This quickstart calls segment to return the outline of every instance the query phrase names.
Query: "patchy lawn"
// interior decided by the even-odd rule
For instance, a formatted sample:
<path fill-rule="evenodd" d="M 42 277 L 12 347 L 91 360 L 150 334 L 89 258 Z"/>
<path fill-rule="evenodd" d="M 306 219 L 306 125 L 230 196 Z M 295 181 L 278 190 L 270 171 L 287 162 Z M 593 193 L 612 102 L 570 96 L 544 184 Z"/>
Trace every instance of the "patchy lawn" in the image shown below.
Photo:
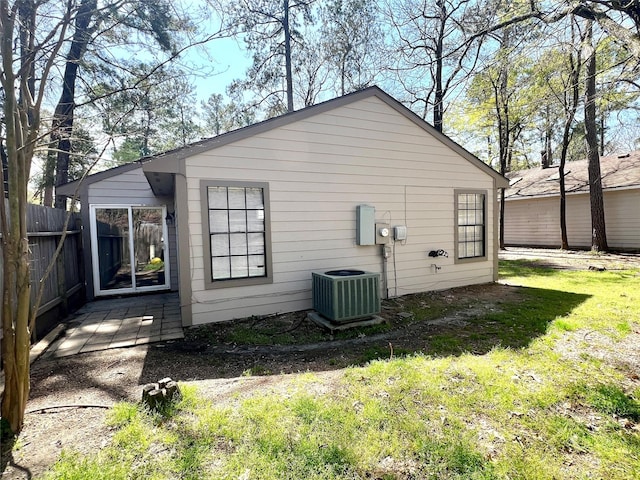
<path fill-rule="evenodd" d="M 173 363 L 182 367 L 168 373 L 176 379 L 230 377 L 245 372 L 235 385 L 245 386 L 220 395 L 220 382 L 201 380 L 181 383 L 185 398 L 164 416 L 149 413 L 132 403 L 120 403 L 108 412 L 103 442 L 83 454 L 67 449 L 45 478 L 193 478 L 292 479 L 527 478 L 600 478 L 633 479 L 640 476 L 640 271 L 561 271 L 537 266 L 534 262 L 501 262 L 502 285 L 458 289 L 438 294 L 404 297 L 387 305 L 391 326 L 360 332 L 353 338 L 308 337 L 309 332 L 296 332 L 297 318 L 279 319 L 270 326 L 266 319 L 251 319 L 255 328 L 264 323 L 263 347 L 250 347 L 230 326 L 224 334 L 196 330 L 185 345 L 204 344 L 202 353 L 187 353 L 176 343 L 146 353 L 165 368 Z M 284 330 L 314 342 L 314 349 L 296 349 L 295 339 L 275 335 Z M 310 371 L 289 375 L 255 376 L 300 370 Z"/>

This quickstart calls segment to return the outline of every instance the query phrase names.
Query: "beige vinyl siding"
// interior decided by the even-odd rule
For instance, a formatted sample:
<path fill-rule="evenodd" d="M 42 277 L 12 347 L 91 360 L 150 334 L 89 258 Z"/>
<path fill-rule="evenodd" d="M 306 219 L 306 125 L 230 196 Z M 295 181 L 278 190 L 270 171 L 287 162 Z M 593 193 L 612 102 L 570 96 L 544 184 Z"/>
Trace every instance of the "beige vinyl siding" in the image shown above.
<path fill-rule="evenodd" d="M 141 167 L 91 184 L 88 190 L 88 205 L 119 205 L 166 206 L 168 212 L 174 211 L 173 198 L 159 198 L 154 195 L 144 174 Z M 173 291 L 178 289 L 178 274 L 176 229 L 175 224 L 168 226 L 170 269 L 170 287 Z"/>
<path fill-rule="evenodd" d="M 89 187 L 89 204 L 119 204 L 142 205 L 161 205 L 167 203 L 155 197 L 146 179 L 141 166 L 139 168 L 125 172 L 91 184 Z"/>
<path fill-rule="evenodd" d="M 388 285 L 382 284 L 391 296 L 493 281 L 493 221 L 487 220 L 487 261 L 454 266 L 454 190 L 459 188 L 487 190 L 488 219 L 492 219 L 495 195 L 492 178 L 378 99 L 369 98 L 187 158 L 186 165 L 188 196 L 193 325 L 244 317 L 311 308 L 311 272 L 340 268 L 353 268 L 382 273 L 381 246 L 356 246 L 356 205 L 367 204 L 376 207 L 376 221 L 408 226 L 408 240 L 395 245 L 395 274 L 393 256 L 388 261 Z M 273 275 L 273 284 L 205 290 L 204 286 L 203 245 L 200 205 L 200 179 L 268 182 L 270 192 Z M 431 259 L 427 254 L 432 249 L 447 249 L 450 258 Z M 435 263 L 443 268 L 437 272 L 431 265 Z"/>
<path fill-rule="evenodd" d="M 559 197 L 542 197 L 537 198 L 510 200 L 505 201 L 505 245 L 559 247 L 561 243 L 559 204 Z M 604 191 L 605 218 L 608 244 L 611 249 L 640 249 L 640 214 L 637 209 L 640 204 L 640 189 L 631 190 Z M 569 246 L 573 248 L 591 248 L 591 222 L 589 194 L 571 194 L 567 196 L 567 233 Z"/>

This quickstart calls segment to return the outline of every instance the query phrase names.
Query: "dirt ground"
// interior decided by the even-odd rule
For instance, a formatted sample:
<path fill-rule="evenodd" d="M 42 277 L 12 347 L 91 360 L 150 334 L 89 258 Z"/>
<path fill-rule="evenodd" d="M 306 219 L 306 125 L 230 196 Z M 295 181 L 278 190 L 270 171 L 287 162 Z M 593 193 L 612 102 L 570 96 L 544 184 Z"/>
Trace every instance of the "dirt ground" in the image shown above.
<path fill-rule="evenodd" d="M 330 389 L 341 368 L 364 363 L 371 358 L 418 352 L 430 354 L 447 353 L 442 347 L 435 348 L 434 339 L 453 332 L 464 340 L 448 354 L 454 354 L 457 349 L 483 354 L 498 344 L 493 340 L 477 340 L 478 329 L 491 328 L 469 321 L 485 313 L 500 308 L 500 303 L 518 299 L 520 288 L 498 283 L 457 289 L 429 294 L 447 303 L 465 305 L 463 309 L 437 320 L 425 322 L 405 322 L 388 332 L 347 340 L 339 340 L 300 346 L 266 346 L 206 345 L 186 340 L 95 352 L 57 359 L 37 360 L 32 366 L 31 391 L 24 428 L 12 452 L 9 445 L 2 445 L 2 479 L 23 479 L 38 477 L 55 462 L 63 449 L 89 454 L 108 444 L 113 433 L 104 423 L 107 408 L 121 400 L 138 401 L 141 395 L 141 386 L 168 376 L 182 382 L 194 382 L 201 394 L 219 403 L 231 402 L 257 391 L 265 392 L 285 388 L 294 373 L 312 371 L 322 378 L 322 388 Z M 531 260 L 535 258 L 554 268 L 601 269 L 640 268 L 640 255 L 592 255 L 587 252 L 563 252 L 548 250 L 509 249 L 501 254 L 501 258 Z M 578 348 L 602 349 L 605 360 L 630 372 L 629 382 L 640 382 L 640 331 L 635 331 L 614 349 L 606 347 L 608 339 L 593 335 L 588 338 L 567 339 L 562 351 L 575 355 Z M 382 316 L 393 324 L 403 313 L 402 300 L 383 310 Z M 307 321 L 292 316 L 290 322 Z M 475 339 L 464 344 L 465 337 Z"/>

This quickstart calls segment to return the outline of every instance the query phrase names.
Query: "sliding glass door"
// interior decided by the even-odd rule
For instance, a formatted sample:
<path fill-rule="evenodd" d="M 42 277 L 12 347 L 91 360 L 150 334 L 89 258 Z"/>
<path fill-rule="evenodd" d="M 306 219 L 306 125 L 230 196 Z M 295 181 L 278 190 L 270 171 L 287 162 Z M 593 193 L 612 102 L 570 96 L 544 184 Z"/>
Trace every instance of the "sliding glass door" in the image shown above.
<path fill-rule="evenodd" d="M 131 293 L 165 289 L 169 287 L 169 264 L 166 225 L 165 221 L 166 207 L 121 206 L 95 206 L 91 207 L 92 250 L 94 289 L 95 295 L 111 295 L 121 293 Z"/>

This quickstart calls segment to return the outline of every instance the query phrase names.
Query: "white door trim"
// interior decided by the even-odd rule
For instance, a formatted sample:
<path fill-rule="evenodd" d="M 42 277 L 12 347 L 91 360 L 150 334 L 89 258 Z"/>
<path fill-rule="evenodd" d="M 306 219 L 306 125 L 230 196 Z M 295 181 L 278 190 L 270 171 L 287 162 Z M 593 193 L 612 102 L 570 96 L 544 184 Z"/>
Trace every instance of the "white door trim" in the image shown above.
<path fill-rule="evenodd" d="M 90 225 L 92 272 L 94 287 L 94 295 L 99 296 L 114 295 L 132 293 L 138 293 L 170 289 L 170 270 L 169 241 L 168 230 L 166 221 L 167 211 L 166 205 L 121 204 L 89 204 L 90 212 Z M 131 276 L 132 287 L 102 290 L 100 284 L 100 279 L 96 211 L 98 209 L 126 209 L 128 212 L 129 234 L 129 248 L 130 264 L 132 269 Z M 132 212 L 133 208 L 162 209 L 163 243 L 165 279 L 164 285 L 157 285 L 142 287 L 137 287 L 134 270 L 135 266 L 135 257 L 133 227 L 133 217 Z"/>

